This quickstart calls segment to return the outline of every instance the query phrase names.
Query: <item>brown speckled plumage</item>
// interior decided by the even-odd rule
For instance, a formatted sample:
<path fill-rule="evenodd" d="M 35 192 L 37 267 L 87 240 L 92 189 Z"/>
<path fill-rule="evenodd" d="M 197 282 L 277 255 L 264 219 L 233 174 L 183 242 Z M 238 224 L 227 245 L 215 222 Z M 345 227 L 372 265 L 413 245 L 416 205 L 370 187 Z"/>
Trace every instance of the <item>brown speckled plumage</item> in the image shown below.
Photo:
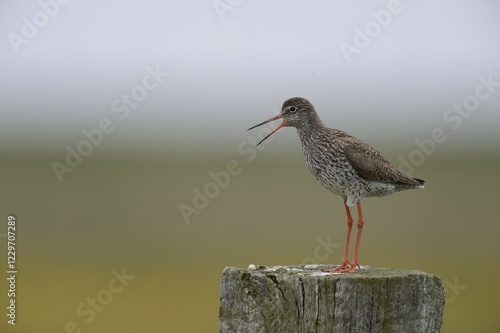
<path fill-rule="evenodd" d="M 423 180 L 412 178 L 395 168 L 381 156 L 379 152 L 364 142 L 340 130 L 326 127 L 321 121 L 311 103 L 304 98 L 296 97 L 287 100 L 283 105 L 281 114 L 286 115 L 286 126 L 296 127 L 302 144 L 304 158 L 309 169 L 325 188 L 342 197 L 349 207 L 356 204 L 364 197 L 379 197 L 403 190 L 423 187 Z M 295 107 L 296 111 L 291 112 Z"/>
<path fill-rule="evenodd" d="M 357 265 L 357 253 L 363 225 L 360 202 L 363 197 L 382 197 L 402 190 L 423 188 L 424 180 L 410 177 L 394 167 L 375 149 L 361 140 L 348 134 L 343 131 L 326 127 L 322 122 L 316 112 L 314 107 L 306 98 L 294 97 L 285 101 L 279 115 L 249 129 L 251 129 L 271 121 L 279 119 L 283 120 L 282 124 L 262 140 L 259 144 L 282 127 L 295 127 L 301 140 L 304 158 L 308 167 L 311 172 L 325 188 L 342 198 L 344 202 L 348 219 L 348 229 L 343 263 L 331 272 L 351 272 L 355 270 Z M 358 231 L 353 264 L 347 262 L 347 256 L 352 219 L 349 209 L 353 204 L 358 206 Z"/>

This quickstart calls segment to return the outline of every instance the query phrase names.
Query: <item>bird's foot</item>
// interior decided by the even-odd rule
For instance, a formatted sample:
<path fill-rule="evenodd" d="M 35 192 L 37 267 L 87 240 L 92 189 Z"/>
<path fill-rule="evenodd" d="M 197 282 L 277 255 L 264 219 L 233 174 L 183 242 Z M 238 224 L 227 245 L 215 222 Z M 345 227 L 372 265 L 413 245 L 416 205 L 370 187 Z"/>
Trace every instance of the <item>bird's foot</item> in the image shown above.
<path fill-rule="evenodd" d="M 350 273 L 355 272 L 357 268 L 360 268 L 359 264 L 355 263 L 356 264 L 351 264 L 350 262 L 346 261 L 340 265 L 335 268 L 329 269 L 324 269 L 323 272 L 334 273 Z"/>

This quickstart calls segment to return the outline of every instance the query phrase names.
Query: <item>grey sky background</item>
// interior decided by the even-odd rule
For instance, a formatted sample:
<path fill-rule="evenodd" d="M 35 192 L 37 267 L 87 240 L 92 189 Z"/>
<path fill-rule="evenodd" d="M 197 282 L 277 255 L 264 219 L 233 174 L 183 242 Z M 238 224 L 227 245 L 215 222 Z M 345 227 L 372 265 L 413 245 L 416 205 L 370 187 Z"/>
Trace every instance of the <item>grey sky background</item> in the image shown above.
<path fill-rule="evenodd" d="M 235 146 L 257 132 L 246 132 L 247 128 L 272 116 L 286 98 L 301 95 L 311 100 L 325 123 L 332 127 L 341 128 L 372 143 L 412 146 L 414 139 L 430 138 L 433 128 L 442 127 L 449 136 L 447 147 L 475 149 L 484 140 L 500 141 L 499 126 L 500 86 L 466 118 L 461 116 L 460 124 L 442 119 L 445 111 L 474 93 L 480 76 L 500 82 L 500 1 L 367 1 L 292 1 L 266 2 L 244 1 L 72 1 L 62 5 L 54 0 L 41 1 L 51 8 L 53 17 L 45 13 L 38 1 L 4 2 L 0 5 L 0 43 L 1 55 L 0 96 L 1 110 L 0 135 L 2 152 L 41 152 L 64 156 L 66 145 L 74 146 L 84 138 L 82 131 L 97 128 L 102 119 L 109 118 L 115 126 L 95 151 L 171 153 L 205 151 L 236 151 Z M 142 83 L 148 66 L 169 73 L 123 120 L 111 108 L 112 103 Z M 349 64 L 340 47 L 343 42 L 355 46 L 356 30 L 376 29 L 372 30 L 369 44 L 353 55 Z M 299 145 L 295 130 L 285 129 L 274 140 L 277 150 Z M 40 20 L 38 31 L 16 47 L 12 41 L 13 34 L 22 37 L 26 20 L 34 24 L 35 17 Z M 372 13 L 389 13 L 392 5 L 399 10 L 382 24 L 378 23 Z M 216 10 L 215 3 L 226 4 L 231 10 Z M 496 149 L 494 145 L 487 145 L 484 149 Z"/>

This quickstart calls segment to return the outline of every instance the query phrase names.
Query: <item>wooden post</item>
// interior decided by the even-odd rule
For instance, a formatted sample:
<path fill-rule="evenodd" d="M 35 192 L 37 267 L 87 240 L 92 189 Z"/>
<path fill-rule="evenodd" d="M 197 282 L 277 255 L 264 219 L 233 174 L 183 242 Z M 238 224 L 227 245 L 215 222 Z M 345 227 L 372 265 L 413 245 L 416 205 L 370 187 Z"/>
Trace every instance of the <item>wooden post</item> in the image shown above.
<path fill-rule="evenodd" d="M 342 274 L 325 273 L 321 270 L 332 266 L 314 265 L 280 266 L 269 267 L 250 265 L 249 269 L 226 267 L 222 274 L 219 320 L 219 329 L 221 333 L 251 333 L 336 332 L 393 332 L 398 333 L 421 332 L 439 332 L 441 326 L 445 300 L 444 287 L 439 277 L 416 270 L 405 270 L 363 267 L 354 273 Z"/>

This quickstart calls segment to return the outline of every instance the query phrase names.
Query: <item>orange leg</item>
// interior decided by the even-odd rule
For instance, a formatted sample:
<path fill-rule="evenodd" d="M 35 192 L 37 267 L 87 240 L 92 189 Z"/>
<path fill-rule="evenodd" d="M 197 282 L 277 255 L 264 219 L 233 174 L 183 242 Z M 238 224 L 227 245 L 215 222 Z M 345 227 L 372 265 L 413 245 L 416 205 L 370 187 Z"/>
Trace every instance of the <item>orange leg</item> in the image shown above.
<path fill-rule="evenodd" d="M 359 245 L 360 245 L 361 236 L 364 223 L 363 219 L 361 205 L 359 201 L 357 204 L 358 217 L 357 228 L 356 244 L 355 245 L 353 262 L 351 266 L 355 269 L 357 268 L 355 267 L 359 267 L 358 260 Z"/>
<path fill-rule="evenodd" d="M 349 207 L 344 203 L 347 215 L 348 221 L 347 220 L 348 226 L 344 254 L 343 260 L 340 266 L 333 269 L 323 270 L 326 272 L 336 273 L 340 273 L 355 272 L 356 268 L 359 267 L 358 260 L 359 247 L 361 238 L 362 231 L 364 223 L 362 215 L 362 211 L 360 202 L 357 202 L 357 208 L 358 216 L 357 229 L 356 242 L 354 251 L 353 264 L 349 263 L 347 259 L 348 257 L 349 244 L 350 236 L 352 228 L 353 221 L 351 216 Z"/>
<path fill-rule="evenodd" d="M 347 230 L 345 243 L 344 254 L 343 259 L 341 265 L 333 269 L 326 269 L 323 271 L 328 272 L 336 273 L 343 272 L 351 267 L 351 265 L 348 261 L 348 257 L 350 238 L 353 222 L 349 207 L 346 204 L 344 200 L 344 205 L 347 217 Z"/>

